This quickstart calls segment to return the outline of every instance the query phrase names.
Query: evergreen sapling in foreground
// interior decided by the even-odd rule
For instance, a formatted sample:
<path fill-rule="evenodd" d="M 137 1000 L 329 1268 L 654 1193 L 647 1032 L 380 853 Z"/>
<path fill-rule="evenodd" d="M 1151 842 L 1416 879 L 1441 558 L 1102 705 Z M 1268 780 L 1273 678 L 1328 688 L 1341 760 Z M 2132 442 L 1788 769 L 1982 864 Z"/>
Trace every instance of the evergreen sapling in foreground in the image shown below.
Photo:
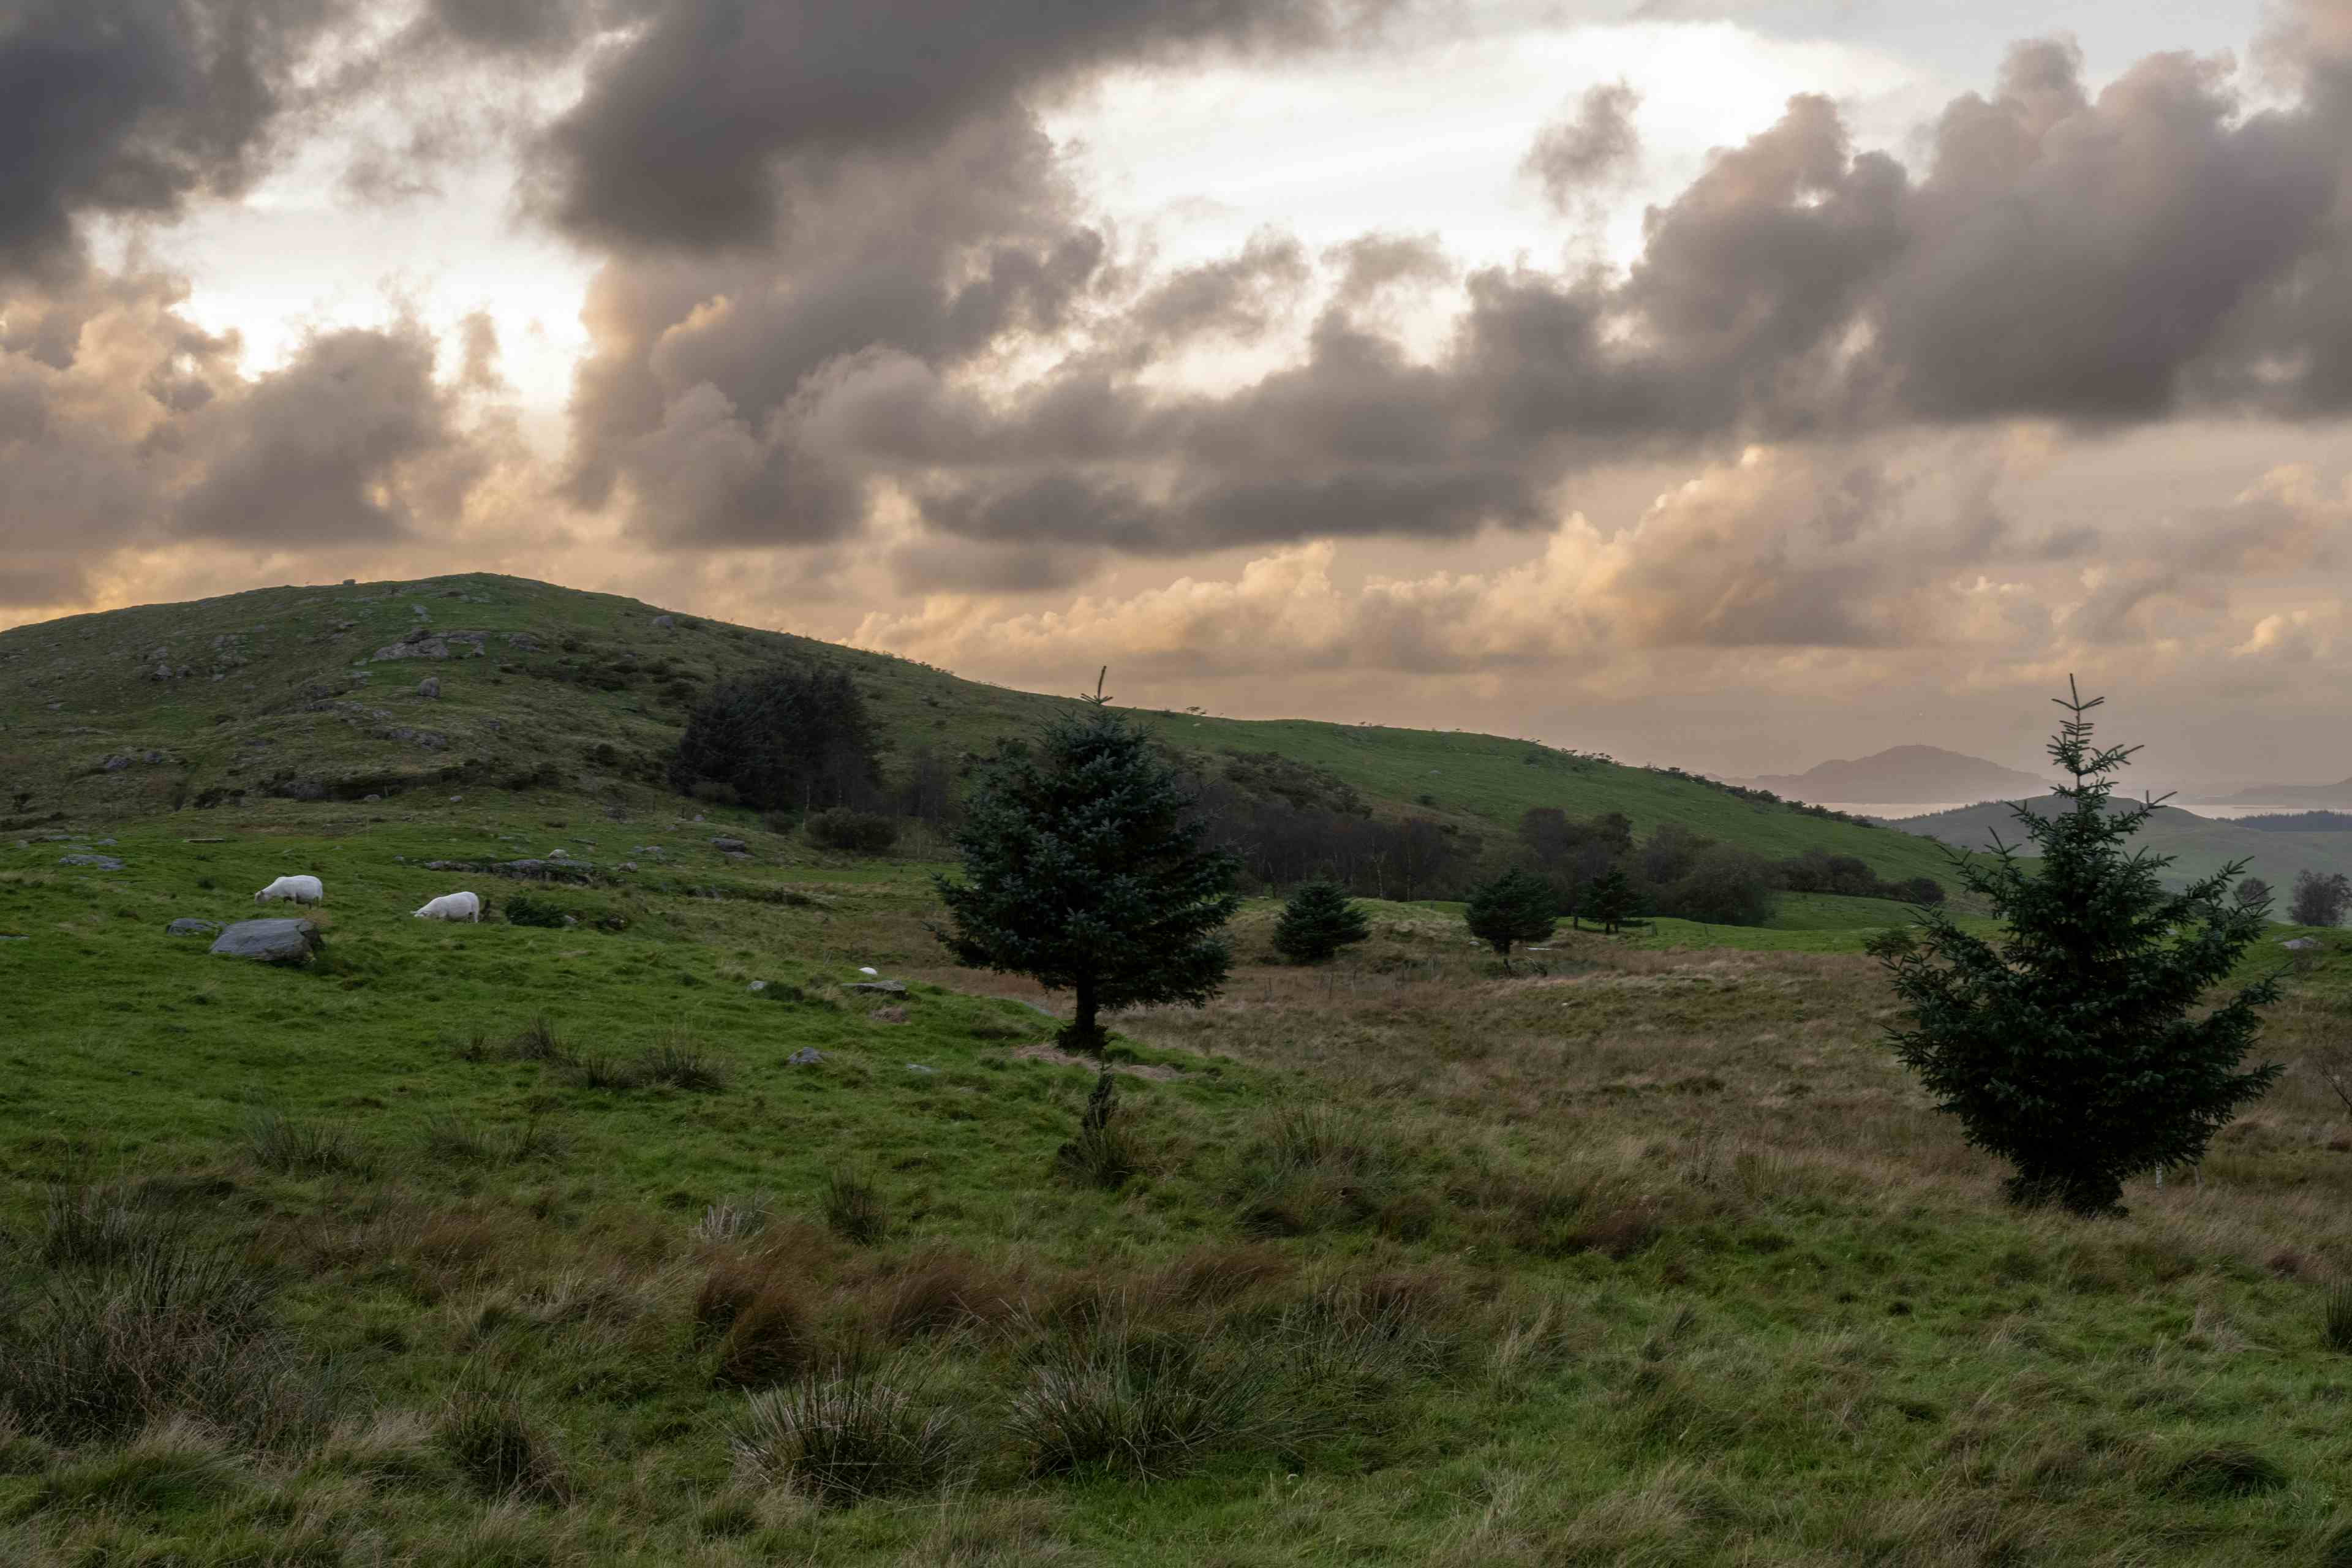
<path fill-rule="evenodd" d="M 2072 808 L 2049 818 L 2014 807 L 2035 858 L 1997 841 L 1990 858 L 1953 854 L 1954 874 L 2001 920 L 2005 933 L 1987 940 L 1963 931 L 1940 909 L 1924 909 L 1916 928 L 1891 931 L 1872 943 L 1908 1014 L 1908 1026 L 1890 1029 L 1895 1050 L 1977 1146 L 2011 1163 L 2006 1194 L 2020 1205 L 2056 1205 L 2085 1215 L 2118 1214 L 2125 1181 L 2197 1162 L 2240 1107 L 2262 1095 L 2283 1069 L 2276 1064 L 2240 1070 L 2261 1026 L 2256 1009 L 2277 1000 L 2277 979 L 2267 976 L 2205 1012 L 2206 996 L 2263 931 L 2265 910 L 2227 896 L 2242 861 L 2169 893 L 2158 877 L 2169 859 L 2123 847 L 2159 803 L 2109 809 L 2115 773 L 2137 748 L 2093 748 L 2089 710 L 2069 681 L 2068 714 L 2048 751 L 2074 781 L 2055 791 Z"/>
<path fill-rule="evenodd" d="M 1368 921 L 1341 888 L 1331 882 L 1319 880 L 1301 885 L 1287 898 L 1272 940 L 1280 955 L 1295 964 L 1315 964 L 1329 961 L 1344 947 L 1365 941 L 1370 933 Z"/>
<path fill-rule="evenodd" d="M 1465 920 L 1472 935 L 1492 947 L 1508 970 L 1510 950 L 1515 942 L 1533 943 L 1548 940 L 1556 931 L 1556 894 L 1541 875 L 1516 867 L 1474 890 L 1465 910 Z"/>
<path fill-rule="evenodd" d="M 1072 991 L 1076 1016 L 1060 1037 L 1071 1048 L 1099 1053 L 1104 1043 L 1097 1010 L 1152 1003 L 1203 1004 L 1221 988 L 1232 959 L 1221 931 L 1238 907 L 1235 857 L 1202 845 L 1206 827 L 1175 769 L 1153 755 L 1148 736 L 1118 715 L 1098 707 L 1050 722 L 1034 746 L 1009 743 L 976 784 L 957 836 L 967 881 L 934 879 L 951 924 L 935 932 L 961 963 L 1032 976 L 1050 991 Z"/>

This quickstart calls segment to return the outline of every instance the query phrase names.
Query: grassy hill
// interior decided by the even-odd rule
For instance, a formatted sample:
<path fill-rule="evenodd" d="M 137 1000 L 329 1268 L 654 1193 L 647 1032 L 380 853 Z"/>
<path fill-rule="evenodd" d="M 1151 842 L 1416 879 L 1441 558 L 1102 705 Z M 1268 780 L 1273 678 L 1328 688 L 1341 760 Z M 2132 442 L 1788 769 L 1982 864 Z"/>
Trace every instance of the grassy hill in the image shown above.
<path fill-rule="evenodd" d="M 403 583 L 267 589 L 188 604 L 142 606 L 15 628 L 0 639 L 0 823 L 104 819 L 273 798 L 341 800 L 534 787 L 649 808 L 658 797 L 661 762 L 695 696 L 715 679 L 783 659 L 826 661 L 852 671 L 901 761 L 925 744 L 956 757 L 1032 728 L 1071 700 L 970 682 L 913 661 L 665 612 L 633 600 L 489 574 Z M 1701 781 L 1499 737 L 1293 721 L 1253 721 L 1155 711 L 1145 715 L 1173 746 L 1201 753 L 1270 752 L 1331 771 L 1383 812 L 1418 811 L 1481 833 L 1509 829 L 1530 805 L 1559 806 L 1575 816 L 1622 811 L 1642 832 L 1669 821 L 1778 858 L 1814 847 L 1860 858 L 1887 879 L 1945 874 L 1941 856 L 1907 836 L 1739 798 Z M 438 698 L 418 695 L 425 678 L 438 680 Z"/>
<path fill-rule="evenodd" d="M 2162 875 L 2168 884 L 2178 888 L 2234 862 L 2247 862 L 2246 872 L 2271 884 L 2283 916 L 2286 899 L 2298 872 L 2352 874 L 2352 834 L 2325 831 L 2265 831 L 2229 820 L 2204 817 L 2177 807 L 2163 806 L 2144 825 L 2132 845 L 2174 859 Z M 2017 846 L 2024 837 L 2009 805 L 1997 803 L 1902 820 L 1894 826 L 1964 849 L 1989 848 L 1996 834 L 2005 842 Z M 2046 795 L 2024 803 L 2040 816 L 2056 815 L 2067 806 L 2060 797 Z"/>

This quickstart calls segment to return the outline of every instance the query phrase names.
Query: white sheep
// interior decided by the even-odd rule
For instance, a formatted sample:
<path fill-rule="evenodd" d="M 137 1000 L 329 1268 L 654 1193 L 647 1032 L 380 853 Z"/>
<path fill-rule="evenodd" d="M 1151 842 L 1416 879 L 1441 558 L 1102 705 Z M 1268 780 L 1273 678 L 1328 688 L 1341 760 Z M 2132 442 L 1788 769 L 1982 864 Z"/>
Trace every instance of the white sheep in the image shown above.
<path fill-rule="evenodd" d="M 255 895 L 255 902 L 259 903 L 278 900 L 288 900 L 299 903 L 323 903 L 323 887 L 319 878 L 308 875 L 280 876 Z"/>
<path fill-rule="evenodd" d="M 415 912 L 415 918 L 479 922 L 481 901 L 478 895 L 470 891 L 460 891 L 434 898 Z"/>

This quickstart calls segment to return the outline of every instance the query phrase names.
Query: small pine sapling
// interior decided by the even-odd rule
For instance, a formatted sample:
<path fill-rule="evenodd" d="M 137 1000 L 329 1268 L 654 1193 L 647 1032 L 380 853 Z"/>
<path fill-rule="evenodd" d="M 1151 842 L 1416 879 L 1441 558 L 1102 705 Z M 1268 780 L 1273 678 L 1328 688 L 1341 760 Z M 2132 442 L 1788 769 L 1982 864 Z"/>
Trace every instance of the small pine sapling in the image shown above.
<path fill-rule="evenodd" d="M 1475 889 L 1465 908 L 1465 919 L 1471 935 L 1491 946 L 1507 971 L 1513 944 L 1546 942 L 1556 931 L 1556 895 L 1547 879 L 1533 871 L 1515 867 Z"/>

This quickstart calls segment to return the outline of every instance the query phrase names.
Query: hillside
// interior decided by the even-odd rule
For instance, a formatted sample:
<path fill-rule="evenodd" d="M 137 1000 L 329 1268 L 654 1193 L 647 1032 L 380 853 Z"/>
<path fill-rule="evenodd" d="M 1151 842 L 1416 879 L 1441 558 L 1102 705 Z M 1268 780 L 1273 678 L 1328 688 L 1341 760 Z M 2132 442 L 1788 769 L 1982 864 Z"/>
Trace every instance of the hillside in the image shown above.
<path fill-rule="evenodd" d="M 2352 806 L 2352 778 L 2332 784 L 2258 784 L 2225 796 L 2213 797 L 2208 804 L 2232 805 L 2300 806 L 2319 808 Z"/>
<path fill-rule="evenodd" d="M 983 685 L 906 659 L 667 612 L 637 601 L 506 576 L 469 574 L 418 581 L 267 589 L 193 603 L 141 606 L 15 628 L 0 636 L 0 823 L 107 820 L 177 809 L 238 811 L 259 800 L 352 801 L 404 795 L 413 809 L 471 789 L 545 790 L 646 806 L 661 798 L 661 762 L 694 698 L 714 679 L 786 658 L 831 662 L 853 673 L 887 732 L 895 766 L 925 745 L 957 758 L 1027 730 L 1074 700 Z M 1814 847 L 1860 858 L 1886 879 L 1947 875 L 1941 858 L 1909 837 L 1745 798 L 1686 775 L 1633 767 L 1507 738 L 1291 720 L 1244 721 L 1158 711 L 1144 715 L 1172 745 L 1199 753 L 1271 752 L 1331 771 L 1383 812 L 1420 811 L 1479 835 L 1508 830 L 1529 806 L 1559 806 L 1574 816 L 1622 811 L 1643 832 L 1667 821 L 1781 858 Z M 438 681 L 438 697 L 419 695 L 424 679 Z"/>
<path fill-rule="evenodd" d="M 2352 873 L 2352 836 L 2330 831 L 2265 831 L 2240 822 L 2202 817 L 2177 807 L 2160 806 L 2133 842 L 2155 854 L 2176 858 L 2162 876 L 2176 888 L 2234 861 L 2248 861 L 2247 873 L 2269 882 L 2282 907 L 2299 871 Z M 1892 826 L 1959 847 L 1974 849 L 1990 848 L 1994 834 L 2013 846 L 2024 839 L 2008 804 L 1992 803 L 1899 821 Z M 2023 803 L 2040 815 L 2053 815 L 2066 804 L 2053 795 Z"/>
<path fill-rule="evenodd" d="M 1894 747 L 1860 759 L 1826 762 L 1798 774 L 1760 776 L 1747 783 L 1796 801 L 1919 804 L 2039 795 L 2050 787 L 2043 778 L 1938 747 L 1915 744 Z"/>

